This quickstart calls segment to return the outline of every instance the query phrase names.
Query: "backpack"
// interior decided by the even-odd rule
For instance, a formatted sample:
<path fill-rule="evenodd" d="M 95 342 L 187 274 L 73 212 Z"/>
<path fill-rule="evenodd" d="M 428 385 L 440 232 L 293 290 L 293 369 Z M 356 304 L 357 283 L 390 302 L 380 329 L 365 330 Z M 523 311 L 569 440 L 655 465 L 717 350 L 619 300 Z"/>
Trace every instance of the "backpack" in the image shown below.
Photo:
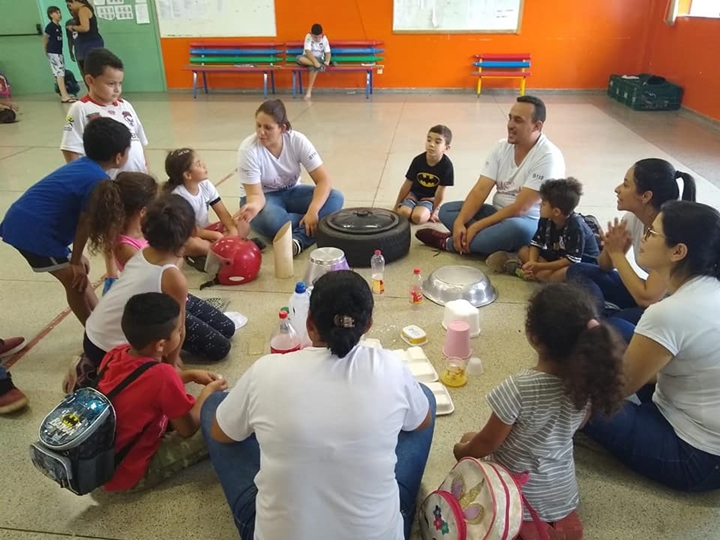
<path fill-rule="evenodd" d="M 17 115 L 15 111 L 11 108 L 4 108 L 0 107 L 0 124 L 13 123 L 17 121 Z"/>
<path fill-rule="evenodd" d="M 72 71 L 66 70 L 65 69 L 64 78 L 67 93 L 73 95 L 77 95 L 80 91 L 80 87 Z M 56 81 L 54 84 L 55 93 L 60 94 L 59 86 Z"/>
<path fill-rule="evenodd" d="M 517 537 L 523 522 L 523 504 L 527 507 L 540 534 L 539 538 L 548 539 L 546 528 L 537 515 L 524 498 L 519 487 L 527 481 L 527 475 L 513 475 L 503 466 L 493 462 L 467 457 L 457 463 L 437 490 L 431 493 L 422 504 L 419 517 L 422 540 L 511 540 Z"/>
<path fill-rule="evenodd" d="M 64 488 L 78 495 L 86 494 L 110 481 L 120 463 L 143 434 L 144 430 L 116 454 L 115 450 L 116 416 L 111 400 L 146 371 L 158 363 L 151 360 L 138 367 L 106 395 L 91 387 L 81 388 L 66 396 L 44 419 L 39 430 L 39 441 L 30 445 L 30 458 L 38 470 Z M 99 381 L 108 364 L 98 374 Z"/>
<path fill-rule="evenodd" d="M 596 217 L 592 215 L 588 215 L 578 214 L 583 220 L 587 225 L 593 233 L 599 249 L 601 252 L 603 248 L 601 237 L 602 228 L 599 221 Z"/>
<path fill-rule="evenodd" d="M 11 98 L 11 89 L 9 81 L 5 75 L 0 71 L 0 98 Z"/>

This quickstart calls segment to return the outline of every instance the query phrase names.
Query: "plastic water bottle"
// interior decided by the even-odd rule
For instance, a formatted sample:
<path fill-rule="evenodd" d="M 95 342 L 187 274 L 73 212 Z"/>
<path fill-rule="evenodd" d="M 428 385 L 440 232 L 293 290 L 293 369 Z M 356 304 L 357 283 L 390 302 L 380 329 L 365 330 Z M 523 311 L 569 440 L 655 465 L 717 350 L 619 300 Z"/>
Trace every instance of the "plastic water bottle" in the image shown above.
<path fill-rule="evenodd" d="M 419 267 L 413 270 L 413 275 L 411 283 L 409 292 L 410 302 L 413 306 L 420 306 L 423 302 L 423 295 L 422 278 Z"/>
<path fill-rule="evenodd" d="M 306 286 L 304 282 L 297 282 L 294 293 L 291 296 L 288 303 L 289 309 L 289 321 L 300 337 L 302 348 L 311 344 L 307 333 L 306 325 L 307 317 L 309 312 L 310 298 L 309 292 L 306 290 Z"/>
<path fill-rule="evenodd" d="M 385 264 L 385 260 L 382 254 L 381 250 L 375 250 L 373 257 L 371 259 L 371 286 L 373 294 L 383 294 L 385 290 L 383 277 Z"/>
<path fill-rule="evenodd" d="M 301 343 L 300 338 L 288 319 L 288 311 L 279 311 L 279 324 L 272 336 L 270 342 L 271 353 L 276 354 L 285 354 L 291 352 L 301 350 Z"/>

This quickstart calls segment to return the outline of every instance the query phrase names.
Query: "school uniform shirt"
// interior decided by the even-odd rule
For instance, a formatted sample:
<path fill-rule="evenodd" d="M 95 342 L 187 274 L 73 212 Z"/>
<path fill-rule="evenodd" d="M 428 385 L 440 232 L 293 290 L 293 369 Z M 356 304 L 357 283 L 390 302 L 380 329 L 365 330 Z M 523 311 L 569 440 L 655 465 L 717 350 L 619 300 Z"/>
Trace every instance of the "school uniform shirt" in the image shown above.
<path fill-rule="evenodd" d="M 537 230 L 529 245 L 539 248 L 542 252 L 548 252 L 545 257 L 552 256 L 555 258 L 547 260 L 555 260 L 566 258 L 572 263 L 587 262 L 596 262 L 599 254 L 599 247 L 593 232 L 584 220 L 579 214 L 572 213 L 562 228 L 558 228 L 551 219 L 543 218 L 539 219 Z"/>
<path fill-rule="evenodd" d="M 70 253 L 69 246 L 74 240 L 80 216 L 87 208 L 92 193 L 97 184 L 109 178 L 108 173 L 97 163 L 88 158 L 83 157 L 59 168 L 32 186 L 9 208 L 0 226 L 0 234 L 5 242 L 17 248 L 37 255 L 58 258 L 68 257 Z"/>
<path fill-rule="evenodd" d="M 628 212 L 623 216 L 622 220 L 625 224 L 632 240 L 632 245 L 634 256 L 635 264 L 638 268 L 648 274 L 648 269 L 640 265 L 638 261 L 638 256 L 641 243 L 645 233 L 645 226 L 640 219 L 632 213 Z"/>
<path fill-rule="evenodd" d="M 197 195 L 191 194 L 184 185 L 180 185 L 173 189 L 172 193 L 179 195 L 188 201 L 191 205 L 194 211 L 196 218 L 196 225 L 200 228 L 205 228 L 210 224 L 209 215 L 209 207 L 221 201 L 221 198 L 214 184 L 209 180 L 204 180 L 198 184 L 199 191 Z"/>
<path fill-rule="evenodd" d="M 61 26 L 51 21 L 45 28 L 44 32 L 48 37 L 48 41 L 46 49 L 46 53 L 51 54 L 63 54 L 63 32 Z"/>
<path fill-rule="evenodd" d="M 572 437 L 584 420 L 588 407 L 577 410 L 565 392 L 562 380 L 557 376 L 533 370 L 524 370 L 506 379 L 487 396 L 487 402 L 492 410 L 502 422 L 513 427 L 508 436 L 491 457 L 515 473 L 529 472 L 529 480 L 521 489 L 543 521 L 552 522 L 564 518 L 579 505 L 579 492 L 575 472 Z M 525 510 L 525 520 L 531 519 Z"/>
<path fill-rule="evenodd" d="M 406 179 L 412 182 L 411 192 L 418 200 L 434 198 L 438 187 L 441 186 L 454 186 L 454 167 L 447 155 L 443 155 L 439 162 L 434 165 L 429 165 L 427 161 L 427 154 L 424 152 L 413 159 L 406 174 Z"/>
<path fill-rule="evenodd" d="M 258 491 L 256 503 L 255 540 L 291 539 L 304 540 L 355 538 L 366 540 L 400 540 L 404 538 L 398 486 L 395 478 L 396 448 L 399 432 L 416 430 L 428 415 L 429 403 L 421 388 L 402 361 L 389 351 L 357 345 L 345 358 L 340 359 L 325 348 L 310 347 L 293 353 L 263 356 L 251 366 L 217 409 L 216 419 L 223 432 L 238 442 L 255 433 L 260 447 L 261 467 L 255 481 Z"/>
<path fill-rule="evenodd" d="M 506 138 L 498 142 L 486 161 L 481 174 L 495 182 L 497 190 L 492 203 L 495 208 L 500 209 L 514 203 L 520 191 L 523 187 L 537 191 L 544 182 L 549 179 L 565 178 L 565 162 L 561 151 L 542 133 L 536 143 L 518 167 L 515 161 L 515 145 L 508 143 Z M 540 201 L 527 212 L 526 216 L 539 218 Z"/>
<path fill-rule="evenodd" d="M 157 451 L 171 419 L 180 418 L 189 412 L 195 404 L 195 399 L 187 394 L 183 383 L 174 367 L 149 357 L 137 357 L 129 354 L 130 345 L 122 345 L 110 351 L 103 359 L 100 368 L 105 370 L 98 384 L 98 390 L 106 394 L 117 386 L 138 367 L 147 362 L 156 362 L 157 364 L 145 372 L 117 395 L 112 401 L 117 420 L 116 429 L 115 451 L 119 452 L 132 442 L 131 448 L 118 466 L 112 479 L 103 487 L 107 491 L 127 490 L 135 486 L 145 475 L 151 460 Z"/>
<path fill-rule="evenodd" d="M 327 54 L 331 52 L 330 44 L 326 36 L 323 36 L 320 42 L 315 41 L 312 36 L 309 32 L 305 37 L 304 42 L 304 51 L 311 51 L 314 57 L 318 59 L 323 59 Z"/>
<path fill-rule="evenodd" d="M 124 166 L 110 171 L 111 178 L 121 171 L 142 172 L 147 173 L 145 157 L 143 147 L 149 144 L 144 129 L 133 107 L 128 101 L 121 99 L 107 105 L 99 104 L 86 95 L 72 105 L 68 111 L 60 148 L 64 150 L 84 155 L 83 133 L 88 122 L 97 117 L 107 117 L 112 118 L 126 126 L 130 130 L 132 137 L 128 160 Z"/>
<path fill-rule="evenodd" d="M 241 196 L 245 196 L 244 184 L 261 184 L 264 193 L 289 189 L 299 184 L 301 175 L 301 164 L 309 174 L 323 164 L 318 152 L 306 136 L 299 132 L 293 130 L 283 133 L 283 146 L 280 157 L 276 158 L 270 151 L 259 142 L 256 133 L 248 137 L 241 143 L 238 152 L 238 164 L 241 186 Z"/>
<path fill-rule="evenodd" d="M 643 314 L 634 332 L 651 339 L 669 351 L 674 356 L 658 374 L 653 401 L 675 431 L 678 437 L 699 450 L 715 455 L 720 456 L 720 400 L 717 393 L 720 388 L 720 354 L 717 337 L 720 333 L 720 280 L 713 277 L 698 277 L 688 281 L 670 296 L 648 307 Z"/>

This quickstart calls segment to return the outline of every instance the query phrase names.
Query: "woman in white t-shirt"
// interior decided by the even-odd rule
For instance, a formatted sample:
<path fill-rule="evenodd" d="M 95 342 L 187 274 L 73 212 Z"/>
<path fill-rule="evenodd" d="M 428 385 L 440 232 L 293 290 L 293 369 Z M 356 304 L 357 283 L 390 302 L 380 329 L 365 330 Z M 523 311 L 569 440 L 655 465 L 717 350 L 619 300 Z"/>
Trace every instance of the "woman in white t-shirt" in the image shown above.
<path fill-rule="evenodd" d="M 313 244 L 317 225 L 321 218 L 342 208 L 344 198 L 339 191 L 332 189 L 330 178 L 317 151 L 305 135 L 293 130 L 287 116 L 285 106 L 281 100 L 270 100 L 263 103 L 256 112 L 256 133 L 246 138 L 241 144 L 238 151 L 238 167 L 242 189 L 241 208 L 234 218 L 249 221 L 252 228 L 262 235 L 272 238 L 288 222 L 292 223 L 293 246 L 294 256 Z M 308 172 L 315 186 L 300 184 L 301 166 Z"/>
<path fill-rule="evenodd" d="M 432 439 L 436 400 L 428 388 L 418 384 L 402 360 L 389 351 L 360 345 L 359 341 L 372 325 L 373 297 L 365 279 L 350 270 L 327 273 L 316 282 L 311 296 L 307 327 L 312 347 L 283 355 L 273 353 L 257 360 L 228 394 L 222 393 L 204 403 L 201 422 L 213 466 L 220 480 L 242 539 L 273 540 L 400 540 L 409 538 L 418 493 Z"/>
<path fill-rule="evenodd" d="M 641 405 L 628 401 L 621 413 L 609 419 L 595 416 L 583 430 L 625 464 L 640 474 L 676 489 L 696 492 L 720 489 L 720 350 L 717 337 L 720 333 L 720 213 L 709 206 L 692 202 L 674 201 L 666 204 L 647 230 L 639 249 L 638 263 L 659 275 L 667 285 L 669 296 L 647 308 L 637 326 L 624 357 L 626 384 L 625 395 L 636 393 Z"/>
<path fill-rule="evenodd" d="M 622 183 L 615 188 L 618 210 L 627 212 L 621 220 L 615 219 L 602 236 L 603 248 L 598 259 L 598 265 L 583 263 L 572 265 L 567 272 L 567 280 L 581 282 L 591 290 L 611 318 L 610 322 L 619 330 L 628 342 L 634 327 L 645 308 L 661 299 L 666 294 L 667 284 L 658 273 L 643 267 L 637 258 L 640 242 L 658 214 L 662 205 L 668 201 L 677 200 L 682 195 L 683 200 L 694 201 L 696 190 L 694 179 L 690 174 L 676 170 L 670 162 L 656 158 L 649 158 L 638 161 L 628 170 Z M 647 273 L 647 277 L 638 274 L 626 256 L 631 246 L 633 250 L 636 263 L 640 270 Z M 681 194 L 678 185 L 679 178 L 683 183 L 683 190 Z"/>

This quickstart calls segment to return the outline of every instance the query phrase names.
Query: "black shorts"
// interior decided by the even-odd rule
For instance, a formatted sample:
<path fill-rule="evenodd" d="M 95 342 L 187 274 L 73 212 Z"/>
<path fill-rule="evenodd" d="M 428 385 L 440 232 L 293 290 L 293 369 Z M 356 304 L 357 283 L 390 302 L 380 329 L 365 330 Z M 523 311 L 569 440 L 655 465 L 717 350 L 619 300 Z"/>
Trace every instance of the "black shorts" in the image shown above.
<path fill-rule="evenodd" d="M 69 257 L 51 257 L 43 255 L 39 255 L 16 248 L 19 253 L 25 258 L 33 270 L 33 271 L 38 273 L 45 272 L 51 272 L 63 269 L 69 266 L 70 262 Z"/>

